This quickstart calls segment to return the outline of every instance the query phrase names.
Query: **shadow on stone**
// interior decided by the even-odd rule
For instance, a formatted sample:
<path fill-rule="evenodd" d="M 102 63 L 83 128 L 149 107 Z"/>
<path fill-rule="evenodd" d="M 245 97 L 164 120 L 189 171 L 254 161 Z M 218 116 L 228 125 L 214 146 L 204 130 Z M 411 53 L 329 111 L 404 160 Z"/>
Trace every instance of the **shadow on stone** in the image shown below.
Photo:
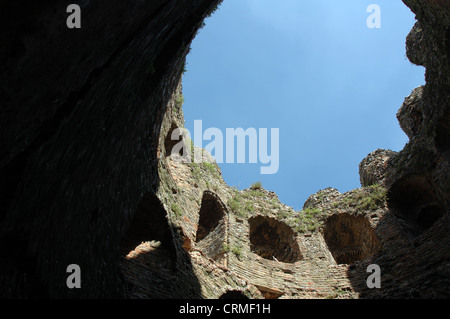
<path fill-rule="evenodd" d="M 143 198 L 127 231 L 121 242 L 120 249 L 121 258 L 120 269 L 127 286 L 128 297 L 144 299 L 197 298 L 201 296 L 200 285 L 193 273 L 192 266 L 189 260 L 189 256 L 183 248 L 183 240 L 176 230 L 170 227 L 167 218 L 167 212 L 155 194 L 147 193 Z"/>
<path fill-rule="evenodd" d="M 271 260 L 275 259 L 281 262 L 290 263 L 294 263 L 299 260 L 303 259 L 301 252 L 295 238 L 294 232 L 288 225 L 273 218 L 262 216 L 256 216 L 249 219 L 250 231 L 250 241 L 253 252 L 264 258 Z"/>

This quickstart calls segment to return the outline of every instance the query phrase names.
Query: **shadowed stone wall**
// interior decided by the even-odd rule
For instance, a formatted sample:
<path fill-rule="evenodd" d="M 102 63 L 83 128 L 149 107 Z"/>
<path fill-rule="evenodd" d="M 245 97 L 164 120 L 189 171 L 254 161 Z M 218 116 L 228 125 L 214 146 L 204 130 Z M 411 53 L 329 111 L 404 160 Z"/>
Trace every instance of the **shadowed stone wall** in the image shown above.
<path fill-rule="evenodd" d="M 402 151 L 379 157 L 380 151 L 360 165 L 362 188 L 343 194 L 331 189 L 313 195 L 299 213 L 283 205 L 274 194 L 265 190 L 236 191 L 225 184 L 217 165 L 181 164 L 166 156 L 164 142 L 173 124 L 183 128 L 183 115 L 177 103 L 181 88 L 180 82 L 189 46 L 203 20 L 218 5 L 216 0 L 78 1 L 82 9 L 82 29 L 70 31 L 65 25 L 69 1 L 2 0 L 0 4 L 0 134 L 0 284 L 2 297 L 25 298 L 86 298 L 133 297 L 218 298 L 232 291 L 250 298 L 325 298 L 448 297 L 450 288 L 450 164 L 449 148 L 450 54 L 450 3 L 446 0 L 403 0 L 416 15 L 417 22 L 406 40 L 406 53 L 411 62 L 426 67 L 426 83 L 412 92 L 398 112 L 398 121 L 410 140 Z M 343 265 L 332 256 L 336 247 L 327 242 L 327 220 L 339 220 L 349 214 L 362 220 L 349 232 L 363 248 Z M 226 211 L 215 228 L 202 241 L 195 240 L 201 221 L 202 202 L 204 191 L 213 192 Z M 267 245 L 279 242 L 300 254 L 286 254 L 288 262 L 278 261 L 278 249 L 268 250 L 276 259 L 263 258 L 252 250 L 251 235 L 256 235 L 260 246 L 265 234 L 269 236 Z M 382 289 L 370 290 L 366 287 L 367 266 L 372 263 L 380 265 L 382 272 Z M 68 289 L 66 267 L 74 263 L 81 265 L 83 289 Z M 346 248 L 341 224 L 337 223 L 332 236 Z M 221 243 L 220 262 L 215 259 L 216 243 Z M 254 216 L 262 216 L 267 223 L 252 224 Z M 125 259 L 128 254 L 137 248 L 138 258 Z M 368 239 L 356 234 L 361 229 L 370 234 Z M 139 245 L 141 229 L 148 229 Z M 162 274 L 162 284 L 152 282 Z M 202 159 L 211 160 L 210 154 L 204 153 Z M 283 236 L 276 232 L 286 225 Z M 166 262 L 154 264 L 156 258 Z"/>

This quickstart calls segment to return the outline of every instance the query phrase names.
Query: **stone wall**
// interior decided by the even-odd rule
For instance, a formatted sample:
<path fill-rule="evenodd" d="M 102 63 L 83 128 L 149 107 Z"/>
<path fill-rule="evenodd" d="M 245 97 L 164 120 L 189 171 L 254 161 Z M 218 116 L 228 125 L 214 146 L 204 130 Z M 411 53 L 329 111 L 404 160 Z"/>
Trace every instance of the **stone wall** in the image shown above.
<path fill-rule="evenodd" d="M 83 28 L 77 31 L 65 28 L 67 1 L 4 1 L 0 2 L 0 98 L 1 104 L 0 177 L 0 244 L 2 256 L 0 263 L 1 296 L 11 298 L 222 298 L 235 297 L 260 298 L 347 298 L 450 297 L 450 185 L 449 108 L 450 4 L 445 0 L 403 0 L 416 14 L 417 22 L 406 40 L 406 53 L 411 62 L 426 67 L 426 84 L 412 91 L 398 112 L 398 121 L 410 140 L 401 152 L 377 151 L 370 154 L 360 165 L 362 188 L 342 194 L 330 188 L 312 195 L 298 212 L 280 202 L 273 192 L 258 188 L 239 191 L 226 185 L 210 154 L 202 152 L 202 163 L 180 162 L 168 152 L 174 145 L 168 137 L 174 129 L 183 127 L 181 76 L 189 46 L 203 20 L 219 4 L 217 0 L 79 1 L 83 11 Z M 83 289 L 68 289 L 66 267 L 75 262 L 83 270 Z M 374 263 L 382 269 L 382 289 L 369 289 L 366 284 L 367 266 Z M 209 224 L 209 211 L 216 218 Z M 209 229 L 204 238 L 202 229 Z"/>
<path fill-rule="evenodd" d="M 180 80 L 189 46 L 203 20 L 218 3 L 213 0 L 158 0 L 152 1 L 116 0 L 51 1 L 7 0 L 0 3 L 0 37 L 2 44 L 0 51 L 0 99 L 1 103 L 0 180 L 0 245 L 1 249 L 0 274 L 1 295 L 7 297 L 93 298 L 124 296 L 123 286 L 119 274 L 119 243 L 145 193 L 156 194 L 159 182 L 157 159 L 158 136 L 167 105 Z M 73 30 L 66 28 L 66 8 L 71 3 L 79 3 L 82 10 L 82 29 Z M 83 271 L 83 289 L 68 289 L 66 266 L 77 263 Z"/>

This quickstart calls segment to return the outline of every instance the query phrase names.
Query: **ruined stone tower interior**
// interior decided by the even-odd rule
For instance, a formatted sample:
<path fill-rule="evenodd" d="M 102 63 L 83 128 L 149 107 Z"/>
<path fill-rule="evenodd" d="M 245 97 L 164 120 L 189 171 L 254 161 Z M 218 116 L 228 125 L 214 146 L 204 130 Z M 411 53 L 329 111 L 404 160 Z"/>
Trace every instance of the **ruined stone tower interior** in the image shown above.
<path fill-rule="evenodd" d="M 361 187 L 345 193 L 329 187 L 311 195 L 299 212 L 283 204 L 275 193 L 259 187 L 238 190 L 226 184 L 219 168 L 207 151 L 202 152 L 203 163 L 175 160 L 185 154 L 170 155 L 174 144 L 171 136 L 175 129 L 184 127 L 184 116 L 180 101 L 182 90 L 181 79 L 190 44 L 204 21 L 221 3 L 217 0 L 120 0 L 78 1 L 83 9 L 83 29 L 72 33 L 65 26 L 69 1 L 0 0 L 0 75 L 1 132 L 0 294 L 5 298 L 279 299 L 424 298 L 449 298 L 450 293 L 450 3 L 446 0 L 402 0 L 416 16 L 417 22 L 405 40 L 407 57 L 412 63 L 426 67 L 426 83 L 406 97 L 397 114 L 398 122 L 410 140 L 401 152 L 378 149 L 367 155 L 359 166 Z M 67 265 L 76 264 L 82 269 L 82 289 L 67 289 Z M 367 267 L 373 263 L 382 268 L 382 286 L 377 290 L 367 286 Z M 187 137 L 183 136 L 185 145 L 192 145 Z"/>

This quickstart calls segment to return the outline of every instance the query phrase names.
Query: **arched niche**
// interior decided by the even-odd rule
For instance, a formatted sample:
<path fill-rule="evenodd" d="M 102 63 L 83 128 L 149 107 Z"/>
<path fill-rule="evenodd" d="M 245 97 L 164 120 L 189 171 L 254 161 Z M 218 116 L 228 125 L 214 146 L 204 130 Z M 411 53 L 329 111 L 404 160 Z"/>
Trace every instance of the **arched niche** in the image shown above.
<path fill-rule="evenodd" d="M 134 297 L 138 296 L 151 297 L 157 297 L 164 294 L 163 290 L 156 291 L 152 288 L 158 280 L 166 279 L 176 271 L 176 250 L 174 245 L 172 233 L 167 218 L 167 213 L 159 199 L 153 194 L 147 192 L 143 197 L 120 243 L 119 249 L 121 256 L 120 270 L 127 284 L 130 288 Z"/>
<path fill-rule="evenodd" d="M 188 145 L 185 144 L 186 139 L 184 134 L 183 129 L 179 128 L 176 123 L 172 123 L 171 127 L 166 135 L 164 140 L 165 156 L 170 157 L 173 151 L 175 156 L 185 157 L 189 154 L 184 154 L 187 149 Z M 183 142 L 183 145 L 178 143 Z"/>
<path fill-rule="evenodd" d="M 250 238 L 251 251 L 266 259 L 287 263 L 293 263 L 303 258 L 295 237 L 294 231 L 286 224 L 273 218 L 264 216 L 256 216 L 249 219 L 249 240 Z"/>
<path fill-rule="evenodd" d="M 230 290 L 221 295 L 218 299 L 249 299 L 242 291 L 236 290 Z"/>
<path fill-rule="evenodd" d="M 199 212 L 199 219 L 196 237 L 196 243 L 207 256 L 215 260 L 220 259 L 224 254 L 224 245 L 226 241 L 227 214 L 225 206 L 218 196 L 214 193 L 210 191 L 205 191 L 202 198 L 201 208 Z"/>
<path fill-rule="evenodd" d="M 399 180 L 390 187 L 387 197 L 387 203 L 390 210 L 400 218 L 408 223 L 406 225 L 408 233 L 414 237 L 419 235 L 432 226 L 440 217 L 444 215 L 445 210 L 440 203 L 433 189 L 432 185 L 427 177 L 420 175 L 411 175 Z"/>
<path fill-rule="evenodd" d="M 348 214 L 337 214 L 329 217 L 325 223 L 324 232 L 324 239 L 329 249 L 337 264 L 351 264 L 359 260 L 364 260 L 371 257 L 382 248 L 381 243 L 373 228 L 372 228 L 368 219 L 364 216 L 356 216 Z"/>

